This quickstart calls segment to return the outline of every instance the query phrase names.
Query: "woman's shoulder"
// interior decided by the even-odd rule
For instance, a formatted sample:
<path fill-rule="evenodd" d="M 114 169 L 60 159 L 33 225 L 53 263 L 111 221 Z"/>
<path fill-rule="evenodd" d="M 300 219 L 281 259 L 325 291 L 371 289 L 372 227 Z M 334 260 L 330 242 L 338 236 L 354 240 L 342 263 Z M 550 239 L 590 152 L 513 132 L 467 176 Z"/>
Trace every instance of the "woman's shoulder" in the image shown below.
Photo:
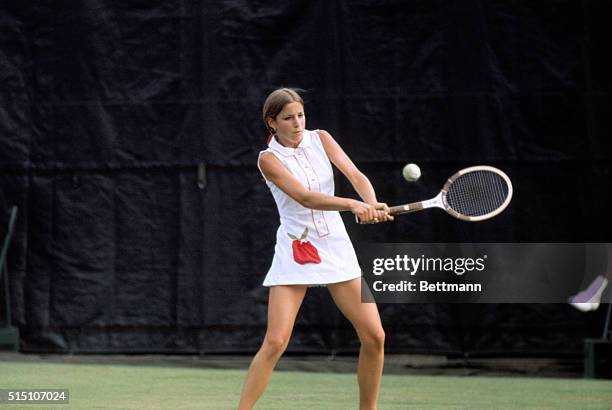
<path fill-rule="evenodd" d="M 324 129 L 316 129 L 318 130 L 314 130 L 314 132 L 322 141 L 326 141 L 333 140 L 332 134 L 328 131 Z"/>
<path fill-rule="evenodd" d="M 258 155 L 257 161 L 260 162 L 264 159 L 267 158 L 275 158 L 276 156 L 273 150 L 269 148 L 266 149 L 261 151 L 260 151 Z"/>
<path fill-rule="evenodd" d="M 259 153 L 257 161 L 257 165 L 262 175 L 266 181 L 270 181 L 271 177 L 277 172 L 279 166 L 282 166 L 283 162 L 271 149 L 266 149 Z"/>
<path fill-rule="evenodd" d="M 321 144 L 325 145 L 326 144 L 331 140 L 333 140 L 333 138 L 329 132 L 323 129 L 317 129 L 312 131 L 311 132 L 314 138 L 315 138 L 319 140 Z"/>
<path fill-rule="evenodd" d="M 318 129 L 313 132 L 318 140 L 320 145 L 323 147 L 326 152 L 328 152 L 329 148 L 332 146 L 337 145 L 337 144 L 332 136 L 328 131 L 322 129 Z"/>

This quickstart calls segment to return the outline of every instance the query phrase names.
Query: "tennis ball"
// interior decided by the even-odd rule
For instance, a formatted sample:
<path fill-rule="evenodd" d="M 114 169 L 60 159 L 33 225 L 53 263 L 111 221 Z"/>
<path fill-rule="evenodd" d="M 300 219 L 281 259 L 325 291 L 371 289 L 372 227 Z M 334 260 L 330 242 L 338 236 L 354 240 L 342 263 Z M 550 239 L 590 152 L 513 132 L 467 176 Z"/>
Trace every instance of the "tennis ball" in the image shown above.
<path fill-rule="evenodd" d="M 402 174 L 405 180 L 409 182 L 413 182 L 419 179 L 421 175 L 421 171 L 417 164 L 412 163 L 408 163 L 410 164 L 405 165 L 402 171 Z"/>

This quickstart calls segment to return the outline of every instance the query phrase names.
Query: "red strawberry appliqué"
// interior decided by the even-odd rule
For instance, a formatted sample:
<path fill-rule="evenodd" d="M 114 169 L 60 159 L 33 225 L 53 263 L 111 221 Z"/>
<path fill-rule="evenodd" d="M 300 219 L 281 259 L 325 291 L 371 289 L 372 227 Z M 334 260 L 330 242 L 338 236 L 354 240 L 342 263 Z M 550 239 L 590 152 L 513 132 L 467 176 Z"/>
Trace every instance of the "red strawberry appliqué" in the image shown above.
<path fill-rule="evenodd" d="M 292 244 L 293 254 L 294 261 L 300 264 L 312 263 L 317 264 L 321 262 L 321 260 L 317 250 L 312 244 L 311 242 L 306 240 L 308 233 L 308 228 L 305 229 L 300 238 L 288 233 L 289 237 L 293 240 Z"/>

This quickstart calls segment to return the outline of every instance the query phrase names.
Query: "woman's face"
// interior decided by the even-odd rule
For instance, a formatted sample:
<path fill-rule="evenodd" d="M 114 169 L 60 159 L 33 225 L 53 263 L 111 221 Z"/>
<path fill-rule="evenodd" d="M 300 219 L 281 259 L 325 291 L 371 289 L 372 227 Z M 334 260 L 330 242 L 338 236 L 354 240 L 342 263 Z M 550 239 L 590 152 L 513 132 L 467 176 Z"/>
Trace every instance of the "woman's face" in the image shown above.
<path fill-rule="evenodd" d="M 301 103 L 297 102 L 292 102 L 284 106 L 283 110 L 274 118 L 270 118 L 269 123 L 270 126 L 275 129 L 278 136 L 287 138 L 292 140 L 301 139 L 305 126 L 305 116 L 304 109 Z"/>

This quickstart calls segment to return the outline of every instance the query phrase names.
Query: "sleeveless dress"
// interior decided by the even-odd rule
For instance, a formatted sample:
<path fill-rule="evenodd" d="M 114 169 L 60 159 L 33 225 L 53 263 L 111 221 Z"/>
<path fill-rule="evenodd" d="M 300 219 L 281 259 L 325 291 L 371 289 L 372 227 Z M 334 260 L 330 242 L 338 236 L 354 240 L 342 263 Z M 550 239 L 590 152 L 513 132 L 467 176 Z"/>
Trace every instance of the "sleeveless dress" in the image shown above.
<path fill-rule="evenodd" d="M 270 268 L 263 282 L 263 286 L 299 284 L 314 286 L 323 286 L 327 284 L 350 280 L 361 276 L 361 270 L 353 247 L 338 211 L 321 211 L 304 207 L 285 193 L 272 182 L 265 180 L 279 209 L 280 225 L 277 231 L 274 257 Z M 274 138 L 270 139 L 269 148 L 259 153 L 258 164 L 262 154 L 268 152 L 276 156 L 287 169 L 309 190 L 334 196 L 334 183 L 332 166 L 323 147 L 317 131 L 304 130 L 302 140 L 297 148 L 284 147 Z"/>

